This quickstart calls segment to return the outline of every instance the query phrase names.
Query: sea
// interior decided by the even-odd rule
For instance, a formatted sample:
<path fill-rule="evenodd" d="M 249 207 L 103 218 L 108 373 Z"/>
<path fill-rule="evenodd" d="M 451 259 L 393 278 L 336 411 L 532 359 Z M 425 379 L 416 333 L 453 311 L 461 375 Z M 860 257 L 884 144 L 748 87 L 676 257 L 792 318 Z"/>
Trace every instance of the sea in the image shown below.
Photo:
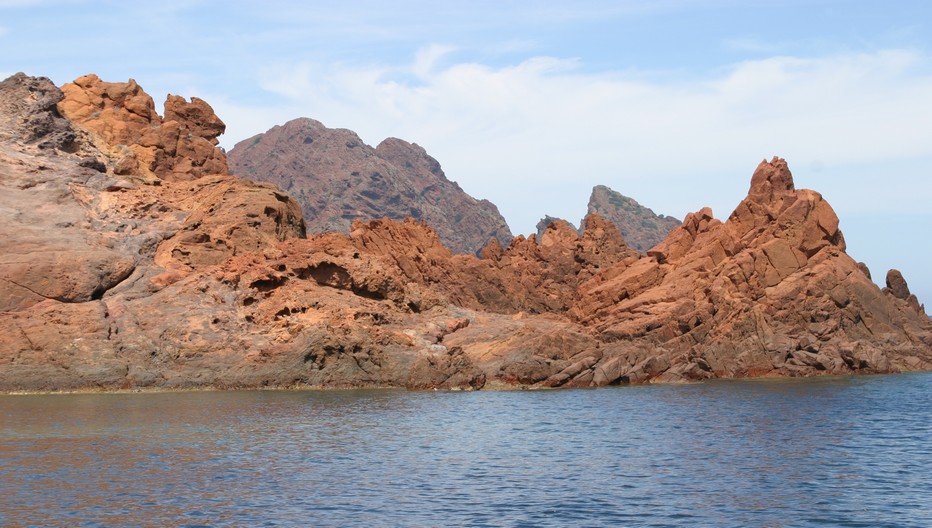
<path fill-rule="evenodd" d="M 718 381 L 692 385 L 616 387 L 587 390 L 424 392 L 385 390 L 53 394 L 0 396 L 0 526 L 412 526 L 565 527 L 638 526 L 787 527 L 791 526 L 932 527 L 932 373 L 898 375 L 752 381 Z"/>

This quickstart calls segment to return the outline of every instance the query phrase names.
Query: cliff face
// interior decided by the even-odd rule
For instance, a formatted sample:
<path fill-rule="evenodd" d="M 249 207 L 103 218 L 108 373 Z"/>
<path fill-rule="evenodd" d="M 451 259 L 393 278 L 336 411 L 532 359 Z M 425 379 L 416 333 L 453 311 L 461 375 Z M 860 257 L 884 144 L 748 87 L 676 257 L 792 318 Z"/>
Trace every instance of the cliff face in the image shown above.
<path fill-rule="evenodd" d="M 907 293 L 882 292 L 847 254 L 837 215 L 816 191 L 796 190 L 786 161 L 776 158 L 761 163 L 753 175 L 749 193 L 724 223 L 713 218 L 709 208 L 689 215 L 665 240 L 632 265 L 618 264 L 581 286 L 570 315 L 608 341 L 647 343 L 666 368 L 655 374 L 661 379 L 810 374 L 814 372 L 844 373 L 864 369 L 880 371 L 928 368 L 932 335 L 929 319 Z"/>
<path fill-rule="evenodd" d="M 628 247 L 615 224 L 594 213 L 585 218 L 582 236 L 566 222 L 554 221 L 538 237 L 492 240 L 477 257 L 450 252 L 435 229 L 418 220 L 354 220 L 348 234 L 328 233 L 304 238 L 299 205 L 271 185 L 252 183 L 229 175 L 198 173 L 223 155 L 164 141 L 145 147 L 113 142 L 184 126 L 184 142 L 212 141 L 219 122 L 205 104 L 165 117 L 134 118 L 151 104 L 134 83 L 102 83 L 64 94 L 47 80 L 19 75 L 0 83 L 0 292 L 0 390 L 163 387 L 398 386 L 413 388 L 479 388 L 487 386 L 597 386 L 616 383 L 674 382 L 719 377 L 816 375 L 830 373 L 891 372 L 932 368 L 932 324 L 898 273 L 891 273 L 883 291 L 847 255 L 836 215 L 818 193 L 795 189 L 785 161 L 776 158 L 757 167 L 748 196 L 724 223 L 705 209 L 691 215 L 645 256 Z M 106 108 L 108 117 L 72 112 L 75 96 L 82 107 Z"/>
<path fill-rule="evenodd" d="M 223 159 L 222 152 L 187 149 L 184 145 L 210 143 L 214 133 L 198 136 L 200 122 L 189 117 L 183 123 L 138 110 L 153 107 L 151 100 L 133 83 L 104 83 L 93 77 L 81 78 L 85 90 L 68 89 L 69 97 L 47 79 L 17 74 L 0 84 L 0 236 L 0 328 L 9 335 L 0 340 L 4 346 L 0 363 L 0 385 L 4 388 L 53 388 L 124 384 L 128 370 L 145 364 L 142 359 L 124 355 L 126 349 L 118 334 L 128 321 L 141 321 L 164 331 L 175 320 L 186 317 L 181 306 L 165 306 L 156 294 L 165 287 L 183 279 L 195 269 L 223 262 L 235 254 L 272 248 L 285 238 L 304 236 L 298 204 L 269 185 L 260 185 L 226 175 L 197 176 L 212 159 Z M 164 130 L 186 130 L 179 142 L 150 145 L 122 144 L 129 139 L 163 135 Z M 133 309 L 121 313 L 118 299 L 133 299 Z M 105 108 L 74 116 L 73 108 Z M 207 111 L 207 124 L 220 121 Z M 153 161 L 170 157 L 163 165 Z M 139 163 L 148 158 L 155 164 Z"/>
<path fill-rule="evenodd" d="M 103 82 L 95 75 L 87 75 L 63 86 L 64 97 L 57 107 L 62 115 L 90 133 L 91 141 L 111 163 L 112 171 L 118 175 L 130 175 L 148 179 L 189 180 L 211 174 L 226 175 L 229 171 L 223 154 L 217 147 L 217 137 L 224 132 L 225 126 L 206 102 L 197 98 L 187 101 L 179 96 L 169 95 L 165 104 L 165 118 L 156 113 L 153 100 L 132 80 L 126 83 Z"/>
<path fill-rule="evenodd" d="M 619 229 L 626 242 L 632 247 L 641 253 L 645 253 L 654 246 L 664 240 L 670 232 L 681 224 L 680 220 L 669 216 L 657 215 L 650 209 L 641 205 L 633 199 L 623 195 L 603 185 L 593 187 L 588 206 L 588 214 L 596 213 L 614 223 Z"/>
<path fill-rule="evenodd" d="M 255 181 L 271 182 L 295 197 L 302 206 L 309 233 L 334 232 L 349 233 L 353 221 L 386 218 L 401 220 L 409 217 L 427 222 L 436 230 L 444 244 L 456 253 L 474 254 L 494 238 L 505 246 L 511 238 L 511 232 L 495 206 L 486 200 L 476 200 L 446 178 L 438 162 L 417 145 L 393 138 L 386 139 L 375 148 L 365 144 L 354 132 L 343 129 L 330 129 L 311 119 L 296 119 L 239 143 L 227 155 L 234 173 Z"/>

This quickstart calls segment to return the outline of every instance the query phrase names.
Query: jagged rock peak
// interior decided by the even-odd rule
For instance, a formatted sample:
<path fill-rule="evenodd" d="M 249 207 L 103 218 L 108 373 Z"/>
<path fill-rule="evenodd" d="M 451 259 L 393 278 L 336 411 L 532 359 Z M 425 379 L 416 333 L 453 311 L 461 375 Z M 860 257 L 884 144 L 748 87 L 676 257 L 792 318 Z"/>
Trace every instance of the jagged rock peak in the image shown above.
<path fill-rule="evenodd" d="M 886 276 L 886 286 L 883 291 L 896 298 L 906 301 L 910 307 L 920 313 L 924 313 L 924 305 L 921 306 L 916 295 L 911 293 L 905 279 L 900 271 L 896 269 L 890 269 Z"/>
<path fill-rule="evenodd" d="M 192 97 L 190 102 L 186 101 L 184 97 L 169 94 L 164 107 L 164 121 L 177 121 L 187 126 L 189 133 L 211 140 L 215 140 L 225 132 L 225 124 L 214 112 L 211 106 L 200 98 Z"/>
<path fill-rule="evenodd" d="M 787 163 L 784 159 L 774 156 L 770 162 L 764 160 L 759 164 L 752 177 L 748 197 L 760 203 L 769 203 L 776 197 L 792 193 L 795 189 L 793 178 Z"/>
<path fill-rule="evenodd" d="M 680 220 L 669 216 L 655 214 L 653 210 L 643 206 L 633 199 L 623 195 L 603 185 L 598 185 L 593 188 L 588 205 L 588 213 L 597 213 L 615 224 L 628 244 L 639 252 L 643 253 L 662 241 L 672 230 L 680 224 Z"/>
<path fill-rule="evenodd" d="M 901 272 L 896 269 L 890 269 L 886 276 L 886 287 L 893 296 L 900 299 L 907 299 L 910 295 L 910 291 L 906 281 Z"/>
<path fill-rule="evenodd" d="M 215 174 L 229 174 L 226 158 L 218 146 L 217 136 L 223 133 L 225 126 L 206 102 L 194 97 L 190 103 L 180 96 L 169 95 L 165 104 L 165 119 L 158 115 L 152 98 L 132 79 L 127 82 L 104 82 L 97 75 L 89 74 L 63 86 L 64 98 L 58 104 L 58 111 L 75 125 L 87 131 L 97 147 L 107 157 L 107 164 L 115 174 L 138 177 L 149 181 L 159 179 L 184 181 Z"/>
<path fill-rule="evenodd" d="M 556 217 L 553 217 L 549 215 L 545 215 L 536 225 L 537 235 L 537 240 L 540 240 L 544 233 L 552 223 L 557 222 L 563 222 L 568 224 L 572 226 L 573 224 L 564 219 Z M 577 229 L 574 226 L 573 229 Z"/>

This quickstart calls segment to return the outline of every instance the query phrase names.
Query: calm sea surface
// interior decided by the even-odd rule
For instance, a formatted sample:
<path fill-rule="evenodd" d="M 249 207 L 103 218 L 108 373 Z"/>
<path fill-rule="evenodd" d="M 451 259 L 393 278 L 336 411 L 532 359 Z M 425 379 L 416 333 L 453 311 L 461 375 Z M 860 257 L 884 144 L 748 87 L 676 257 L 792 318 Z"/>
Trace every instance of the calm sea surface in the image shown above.
<path fill-rule="evenodd" d="M 932 526 L 932 374 L 911 374 L 795 381 L 719 382 L 697 385 L 519 392 L 407 392 L 401 391 L 261 392 L 0 396 L 0 525 L 107 526 L 689 526 Z"/>

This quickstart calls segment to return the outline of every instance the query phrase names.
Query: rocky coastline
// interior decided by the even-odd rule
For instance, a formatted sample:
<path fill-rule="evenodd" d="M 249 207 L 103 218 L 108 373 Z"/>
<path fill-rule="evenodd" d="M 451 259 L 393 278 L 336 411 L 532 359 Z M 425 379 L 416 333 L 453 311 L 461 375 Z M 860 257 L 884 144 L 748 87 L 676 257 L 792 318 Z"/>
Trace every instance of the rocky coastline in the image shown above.
<path fill-rule="evenodd" d="M 0 392 L 194 389 L 395 387 L 413 389 L 543 388 L 691 382 L 715 378 L 787 377 L 932 370 L 932 323 L 898 271 L 890 270 L 883 290 L 872 282 L 868 269 L 848 256 L 836 213 L 818 192 L 796 189 L 787 162 L 779 158 L 763 161 L 753 172 L 747 196 L 724 221 L 707 208 L 696 211 L 644 254 L 629 246 L 613 222 L 591 212 L 579 232 L 565 221 L 553 220 L 538 234 L 500 242 L 498 233 L 474 256 L 468 244 L 451 252 L 433 227 L 418 219 L 354 219 L 345 233 L 309 234 L 299 202 L 275 186 L 233 176 L 217 140 L 225 127 L 206 101 L 170 95 L 160 116 L 152 99 L 133 81 L 112 84 L 90 74 L 60 88 L 47 79 L 16 74 L 0 84 Z"/>

